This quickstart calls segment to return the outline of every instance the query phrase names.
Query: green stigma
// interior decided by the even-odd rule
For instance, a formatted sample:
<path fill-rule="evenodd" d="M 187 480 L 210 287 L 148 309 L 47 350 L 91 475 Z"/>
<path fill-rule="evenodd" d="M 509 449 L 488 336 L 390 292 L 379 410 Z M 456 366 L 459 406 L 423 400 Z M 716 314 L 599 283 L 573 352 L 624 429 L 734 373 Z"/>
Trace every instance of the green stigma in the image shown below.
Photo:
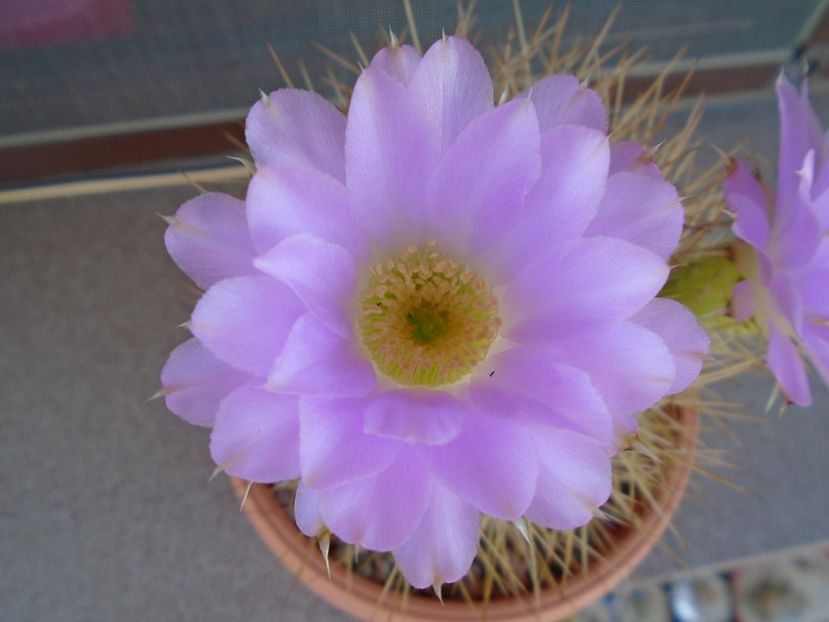
<path fill-rule="evenodd" d="M 486 356 L 499 331 L 500 323 L 497 301 L 489 285 L 467 266 L 462 266 L 436 249 L 434 240 L 420 246 L 412 245 L 401 255 L 376 264 L 370 269 L 367 285 L 360 294 L 361 311 L 357 322 L 362 341 L 377 371 L 402 385 L 434 387 L 454 383 L 469 375 Z"/>
<path fill-rule="evenodd" d="M 436 308 L 432 303 L 424 302 L 418 307 L 406 315 L 406 320 L 412 328 L 412 337 L 415 342 L 422 344 L 427 344 L 432 342 L 439 338 L 446 333 L 449 323 L 449 316 L 446 311 Z"/>

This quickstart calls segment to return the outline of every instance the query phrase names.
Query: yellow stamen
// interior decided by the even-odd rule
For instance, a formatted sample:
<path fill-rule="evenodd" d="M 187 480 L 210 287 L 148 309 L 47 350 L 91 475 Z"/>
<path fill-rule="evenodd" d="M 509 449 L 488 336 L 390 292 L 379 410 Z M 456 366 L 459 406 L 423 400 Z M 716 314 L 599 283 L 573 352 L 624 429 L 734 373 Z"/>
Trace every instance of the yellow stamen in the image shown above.
<path fill-rule="evenodd" d="M 456 382 L 469 374 L 485 357 L 498 332 L 500 325 L 497 300 L 486 281 L 481 278 L 468 266 L 462 266 L 438 250 L 434 239 L 421 246 L 411 245 L 399 256 L 378 263 L 371 267 L 367 285 L 360 294 L 360 312 L 358 324 L 363 343 L 378 371 L 403 385 L 439 386 Z"/>

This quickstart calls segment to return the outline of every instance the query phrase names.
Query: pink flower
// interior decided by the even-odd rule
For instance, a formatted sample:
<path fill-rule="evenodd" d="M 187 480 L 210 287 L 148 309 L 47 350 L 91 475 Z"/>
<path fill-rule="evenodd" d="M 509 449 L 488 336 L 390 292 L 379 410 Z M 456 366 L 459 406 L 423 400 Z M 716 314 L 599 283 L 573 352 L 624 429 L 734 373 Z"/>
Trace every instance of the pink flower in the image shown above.
<path fill-rule="evenodd" d="M 737 258 L 743 263 L 747 278 L 736 285 L 732 301 L 732 313 L 738 321 L 754 317 L 766 329 L 769 338 L 767 363 L 787 398 L 797 404 L 807 406 L 812 402 L 806 370 L 798 348 L 809 358 L 825 381 L 829 382 L 829 231 L 829 138 L 824 136 L 808 98 L 807 86 L 799 93 L 781 74 L 776 84 L 781 127 L 780 148 L 776 198 L 772 198 L 741 162 L 735 161 L 724 186 L 727 203 L 736 216 L 732 231 L 747 244 L 748 256 Z"/>
<path fill-rule="evenodd" d="M 607 142 L 607 114 L 597 94 L 569 76 L 547 77 L 522 96 L 494 108 L 492 83 L 481 55 L 467 41 L 452 37 L 436 42 L 422 58 L 408 45 L 382 49 L 357 80 L 347 119 L 316 93 L 281 89 L 255 105 L 247 118 L 247 138 L 258 167 L 244 202 L 210 193 L 182 205 L 165 237 L 171 257 L 206 291 L 191 317 L 192 338 L 173 352 L 162 376 L 170 409 L 191 423 L 212 426 L 211 451 L 216 463 L 235 476 L 261 483 L 300 477 L 296 506 L 298 527 L 311 536 L 325 525 L 343 541 L 394 554 L 404 575 L 416 588 L 454 581 L 466 574 L 477 550 L 481 512 L 511 522 L 525 516 L 549 528 L 566 529 L 585 524 L 611 491 L 611 457 L 636 428 L 636 414 L 691 383 L 698 375 L 709 341 L 690 312 L 674 301 L 655 298 L 669 274 L 667 259 L 679 241 L 684 215 L 676 192 L 655 167 L 643 164 L 640 146 Z"/>

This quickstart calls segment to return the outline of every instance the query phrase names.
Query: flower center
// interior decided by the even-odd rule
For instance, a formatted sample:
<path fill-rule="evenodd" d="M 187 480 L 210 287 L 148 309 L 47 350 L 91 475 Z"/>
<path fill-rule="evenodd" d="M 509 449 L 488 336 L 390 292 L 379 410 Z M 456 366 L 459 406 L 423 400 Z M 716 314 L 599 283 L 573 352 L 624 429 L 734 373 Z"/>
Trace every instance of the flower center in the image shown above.
<path fill-rule="evenodd" d="M 361 311 L 358 320 L 362 341 L 378 371 L 404 385 L 438 386 L 455 382 L 467 375 L 484 359 L 499 330 L 500 324 L 497 300 L 488 284 L 467 266 L 460 265 L 439 251 L 434 240 L 429 240 L 424 246 L 411 245 L 399 256 L 371 266 L 367 285 L 360 294 L 359 300 Z"/>

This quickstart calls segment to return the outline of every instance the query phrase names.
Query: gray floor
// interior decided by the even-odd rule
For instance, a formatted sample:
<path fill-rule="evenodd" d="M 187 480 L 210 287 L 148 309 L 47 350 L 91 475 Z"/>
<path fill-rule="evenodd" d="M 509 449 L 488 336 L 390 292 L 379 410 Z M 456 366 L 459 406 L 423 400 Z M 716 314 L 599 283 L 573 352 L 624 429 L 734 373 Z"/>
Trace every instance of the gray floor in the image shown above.
<path fill-rule="evenodd" d="M 154 213 L 169 213 L 193 191 L 185 187 L 0 207 L 0 560 L 0 618 L 12 620 L 339 620 L 345 618 L 299 587 L 260 544 L 222 478 L 206 483 L 212 469 L 207 450 L 208 432 L 188 426 L 166 412 L 161 402 L 144 402 L 158 387 L 158 373 L 170 349 L 187 335 L 174 326 L 188 317 L 185 283 L 162 249 L 163 224 Z M 829 394 L 822 388 L 813 407 L 737 427 L 742 447 L 731 456 L 744 469 L 728 476 L 760 494 L 756 497 L 741 495 L 708 480 L 696 480 L 675 521 L 686 543 L 672 545 L 691 567 L 829 538 L 829 451 Z M 767 100 L 748 110 L 742 105 L 721 105 L 712 110 L 705 129 L 709 137 L 726 146 L 747 135 L 771 158 L 776 130 L 773 101 Z M 750 412 L 761 414 L 769 388 L 767 378 L 734 385 L 729 396 L 747 399 Z M 637 576 L 654 576 L 682 566 L 670 556 L 657 551 Z"/>
<path fill-rule="evenodd" d="M 0 230 L 4 241 L 0 257 L 0 344 L 0 438 L 0 560 L 0 620 L 338 620 L 344 618 L 302 590 L 293 588 L 290 575 L 260 546 L 223 477 L 207 483 L 211 471 L 207 431 L 189 426 L 167 413 L 162 403 L 145 401 L 158 387 L 158 372 L 169 350 L 186 335 L 174 326 L 186 318 L 184 282 L 164 252 L 161 236 L 164 225 L 154 212 L 168 212 L 191 193 L 189 188 L 15 206 L 0 210 Z"/>

